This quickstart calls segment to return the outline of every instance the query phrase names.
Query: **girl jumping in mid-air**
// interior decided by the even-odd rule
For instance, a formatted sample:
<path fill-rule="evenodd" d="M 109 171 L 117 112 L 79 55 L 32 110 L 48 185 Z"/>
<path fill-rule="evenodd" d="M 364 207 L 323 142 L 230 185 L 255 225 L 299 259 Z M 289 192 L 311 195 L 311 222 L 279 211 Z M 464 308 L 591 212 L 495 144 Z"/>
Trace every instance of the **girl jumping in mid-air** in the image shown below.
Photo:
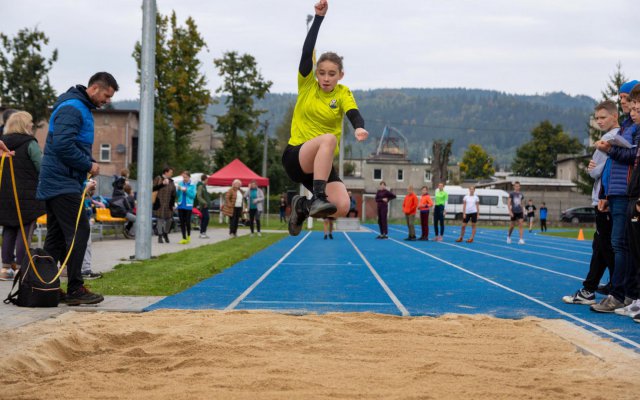
<path fill-rule="evenodd" d="M 308 217 L 320 218 L 345 216 L 349 210 L 350 202 L 346 188 L 332 165 L 334 155 L 339 151 L 338 145 L 341 134 L 343 118 L 345 112 L 355 130 L 355 136 L 358 141 L 363 141 L 368 137 L 368 133 L 364 128 L 364 121 L 358 110 L 354 97 L 348 88 L 338 83 L 344 76 L 342 58 L 335 53 L 329 52 L 322 54 L 317 62 L 315 76 L 313 72 L 313 52 L 320 26 L 328 9 L 328 0 L 320 0 L 315 6 L 315 16 L 304 43 L 298 74 L 298 95 L 292 121 L 291 136 L 282 158 L 283 165 L 289 177 L 296 183 L 300 183 L 313 192 L 313 197 L 309 200 L 302 196 L 294 196 L 291 205 L 291 214 L 288 225 L 289 233 L 294 236 L 299 235 L 304 220 Z"/>

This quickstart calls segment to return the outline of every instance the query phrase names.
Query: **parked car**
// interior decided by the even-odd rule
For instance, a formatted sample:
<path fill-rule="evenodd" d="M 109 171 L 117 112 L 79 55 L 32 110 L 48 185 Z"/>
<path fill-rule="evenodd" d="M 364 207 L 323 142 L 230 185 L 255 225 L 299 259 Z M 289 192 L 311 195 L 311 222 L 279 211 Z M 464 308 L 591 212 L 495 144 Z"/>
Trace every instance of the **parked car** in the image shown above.
<path fill-rule="evenodd" d="M 574 207 L 566 210 L 562 212 L 561 216 L 561 220 L 564 222 L 578 223 L 587 222 L 595 222 L 596 215 L 593 207 Z"/>

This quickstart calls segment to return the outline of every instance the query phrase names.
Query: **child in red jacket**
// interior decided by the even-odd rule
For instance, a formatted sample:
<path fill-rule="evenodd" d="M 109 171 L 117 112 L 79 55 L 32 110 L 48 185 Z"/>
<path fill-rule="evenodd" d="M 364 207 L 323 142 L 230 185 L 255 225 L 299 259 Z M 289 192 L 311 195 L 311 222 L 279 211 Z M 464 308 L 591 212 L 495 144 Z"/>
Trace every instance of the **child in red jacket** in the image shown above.
<path fill-rule="evenodd" d="M 415 241 L 416 239 L 414 222 L 416 211 L 418 207 L 418 199 L 415 193 L 412 185 L 409 185 L 407 189 L 407 194 L 404 200 L 403 205 L 403 211 L 405 215 L 409 232 L 409 236 L 405 240 L 411 241 Z"/>
<path fill-rule="evenodd" d="M 429 231 L 429 217 L 430 209 L 433 205 L 433 201 L 429 195 L 427 186 L 423 186 L 421 190 L 422 192 L 419 203 L 418 208 L 420 215 L 420 219 L 422 232 L 421 236 L 418 240 L 424 241 L 428 241 Z"/>

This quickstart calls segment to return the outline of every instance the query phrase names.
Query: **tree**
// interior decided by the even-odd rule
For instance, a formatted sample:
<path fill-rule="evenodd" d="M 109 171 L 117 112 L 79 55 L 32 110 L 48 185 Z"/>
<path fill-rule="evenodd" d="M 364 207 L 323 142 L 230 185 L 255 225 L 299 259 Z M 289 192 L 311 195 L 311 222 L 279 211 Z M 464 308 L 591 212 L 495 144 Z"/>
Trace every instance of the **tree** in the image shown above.
<path fill-rule="evenodd" d="M 625 83 L 627 79 L 622 71 L 620 61 L 616 65 L 616 70 L 613 75 L 610 76 L 605 90 L 601 91 L 602 101 L 607 100 L 612 100 L 617 102 L 618 106 L 619 114 L 623 115 L 618 94 L 620 86 Z"/>
<path fill-rule="evenodd" d="M 275 131 L 279 149 L 282 151 L 286 148 L 291 134 L 291 125 L 294 111 L 295 107 L 295 103 L 291 103 L 287 109 L 286 113 L 283 117 L 282 122 L 277 126 Z"/>
<path fill-rule="evenodd" d="M 58 54 L 57 49 L 53 50 L 49 59 L 42 55 L 43 47 L 49 44 L 49 40 L 47 36 L 36 28 L 32 30 L 26 28 L 19 31 L 15 37 L 11 39 L 0 32 L 0 38 L 2 45 L 0 52 L 0 96 L 2 105 L 9 108 L 15 108 L 27 111 L 32 115 L 34 123 L 38 124 L 49 116 L 48 108 L 55 102 L 56 95 L 49 81 L 48 74 L 57 58 Z"/>
<path fill-rule="evenodd" d="M 254 108 L 255 99 L 263 99 L 272 85 L 272 81 L 265 81 L 258 69 L 255 58 L 248 54 L 240 55 L 234 51 L 224 53 L 222 58 L 213 60 L 219 71 L 219 75 L 223 77 L 223 85 L 217 89 L 215 93 L 223 93 L 227 95 L 225 102 L 227 109 L 226 114 L 217 117 L 217 131 L 224 135 L 223 141 L 224 147 L 216 153 L 214 159 L 217 168 L 221 168 L 235 158 L 239 158 L 245 162 L 257 154 L 262 155 L 259 144 L 254 135 L 259 123 L 258 117 L 266 111 Z M 250 162 L 246 165 L 251 167 Z"/>
<path fill-rule="evenodd" d="M 466 152 L 464 153 L 463 158 L 460 164 L 460 169 L 464 178 L 469 179 L 484 179 L 488 178 L 496 172 L 493 166 L 494 160 L 483 148 L 481 145 L 475 144 L 470 144 Z"/>
<path fill-rule="evenodd" d="M 208 46 L 198 31 L 194 20 L 190 17 L 185 21 L 185 26 L 178 26 L 175 10 L 169 17 L 156 14 L 156 58 L 154 134 L 154 173 L 159 173 L 164 166 L 170 165 L 176 169 L 198 168 L 209 163 L 202 152 L 195 152 L 189 149 L 191 134 L 199 128 L 204 121 L 204 115 L 208 106 L 212 101 L 210 92 L 206 87 L 207 83 L 206 78 L 201 72 L 201 63 L 197 55 Z M 141 45 L 137 42 L 133 54 L 138 66 L 138 83 L 140 83 Z"/>
<path fill-rule="evenodd" d="M 447 167 L 452 148 L 453 140 L 445 142 L 441 140 L 435 140 L 432 145 L 432 149 L 433 157 L 431 166 L 432 182 L 432 188 L 436 188 L 439 183 L 447 183 L 448 171 Z"/>
<path fill-rule="evenodd" d="M 548 121 L 542 121 L 531 133 L 532 139 L 517 149 L 512 168 L 513 172 L 517 175 L 536 177 L 544 177 L 551 178 L 555 176 L 555 161 L 558 154 L 577 154 L 583 152 L 583 147 L 577 138 L 571 137 L 564 132 L 562 126 L 558 124 L 554 126 Z"/>

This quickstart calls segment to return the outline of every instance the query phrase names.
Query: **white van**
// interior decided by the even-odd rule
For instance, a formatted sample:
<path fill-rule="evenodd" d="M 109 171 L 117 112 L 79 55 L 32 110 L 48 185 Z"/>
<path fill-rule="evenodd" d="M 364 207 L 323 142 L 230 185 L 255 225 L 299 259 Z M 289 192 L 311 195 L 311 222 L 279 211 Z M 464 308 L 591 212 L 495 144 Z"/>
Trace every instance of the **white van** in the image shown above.
<path fill-rule="evenodd" d="M 476 189 L 475 194 L 480 198 L 479 208 L 480 216 L 480 220 L 510 220 L 508 205 L 508 199 L 509 195 L 505 190 L 489 189 Z M 448 193 L 448 200 L 445 209 L 446 213 L 444 218 L 462 220 L 462 209 L 464 196 L 469 194 L 469 189 L 458 186 L 445 186 L 444 190 Z"/>

